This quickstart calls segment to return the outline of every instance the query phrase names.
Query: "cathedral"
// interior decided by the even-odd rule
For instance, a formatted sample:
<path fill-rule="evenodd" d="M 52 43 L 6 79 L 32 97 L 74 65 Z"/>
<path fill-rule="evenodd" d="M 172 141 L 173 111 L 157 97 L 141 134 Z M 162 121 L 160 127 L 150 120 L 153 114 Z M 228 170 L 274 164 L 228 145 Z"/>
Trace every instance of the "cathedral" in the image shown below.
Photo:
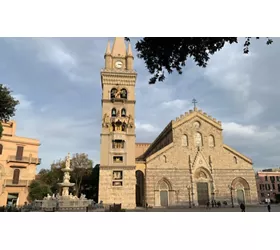
<path fill-rule="evenodd" d="M 133 66 L 134 59 L 130 43 L 126 45 L 124 38 L 115 38 L 112 48 L 109 42 L 105 53 L 105 66 L 101 73 L 102 97 L 102 120 L 100 154 L 99 200 L 106 204 L 122 204 L 122 208 L 130 208 L 143 207 L 147 205 L 152 207 L 205 206 L 208 200 L 230 205 L 237 205 L 242 202 L 246 204 L 257 204 L 258 200 L 255 176 L 251 159 L 223 143 L 222 123 L 196 107 L 194 101 L 194 108 L 174 120 L 170 121 L 163 130 L 152 143 L 136 143 L 135 118 L 135 88 L 137 75 Z"/>

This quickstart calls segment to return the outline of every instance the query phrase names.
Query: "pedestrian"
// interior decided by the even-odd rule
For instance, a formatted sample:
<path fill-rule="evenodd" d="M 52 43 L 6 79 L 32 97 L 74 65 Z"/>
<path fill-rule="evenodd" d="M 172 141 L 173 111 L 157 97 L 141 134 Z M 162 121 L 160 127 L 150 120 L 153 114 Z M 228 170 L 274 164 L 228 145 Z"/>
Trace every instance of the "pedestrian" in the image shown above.
<path fill-rule="evenodd" d="M 214 207 L 214 201 L 213 199 L 211 203 L 212 207 L 213 209 Z"/>
<path fill-rule="evenodd" d="M 267 206 L 268 212 L 271 212 L 271 207 L 269 203 Z"/>
<path fill-rule="evenodd" d="M 245 207 L 244 203 L 241 203 L 240 206 L 241 212 L 245 212 Z"/>
<path fill-rule="evenodd" d="M 207 204 L 207 209 L 210 209 L 210 201 L 208 201 Z"/>

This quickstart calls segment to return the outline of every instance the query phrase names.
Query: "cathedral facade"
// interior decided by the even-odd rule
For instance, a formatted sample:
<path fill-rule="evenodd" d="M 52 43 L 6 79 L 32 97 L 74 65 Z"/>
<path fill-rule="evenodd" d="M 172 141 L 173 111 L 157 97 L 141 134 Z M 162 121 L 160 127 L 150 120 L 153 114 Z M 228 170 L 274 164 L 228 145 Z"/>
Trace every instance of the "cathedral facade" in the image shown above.
<path fill-rule="evenodd" d="M 112 50 L 109 42 L 105 55 L 105 68 L 101 71 L 102 93 L 102 119 L 99 191 L 99 200 L 106 204 L 121 203 L 123 208 L 134 208 L 138 206 L 166 207 L 179 206 L 200 206 L 212 201 L 236 205 L 242 202 L 246 204 L 256 204 L 258 200 L 255 176 L 252 160 L 223 143 L 222 123 L 195 107 L 169 123 L 152 143 L 135 143 L 135 95 L 136 73 L 133 68 L 133 58 L 131 46 L 126 46 L 123 38 L 115 38 Z"/>

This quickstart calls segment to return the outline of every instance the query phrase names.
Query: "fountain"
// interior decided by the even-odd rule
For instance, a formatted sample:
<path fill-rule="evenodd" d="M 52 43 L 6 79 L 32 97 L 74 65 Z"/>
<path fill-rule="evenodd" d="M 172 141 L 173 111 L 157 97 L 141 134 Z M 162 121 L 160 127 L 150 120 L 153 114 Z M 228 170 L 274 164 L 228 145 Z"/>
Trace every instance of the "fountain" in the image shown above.
<path fill-rule="evenodd" d="M 70 155 L 68 152 L 68 156 L 66 158 L 65 168 L 62 168 L 63 173 L 64 171 L 63 182 L 58 184 L 61 188 L 62 186 L 62 195 L 60 196 L 59 194 L 51 196 L 49 194 L 45 197 L 41 203 L 42 203 L 42 209 L 45 211 L 85 211 L 89 205 L 93 204 L 93 200 L 90 200 L 85 197 L 82 193 L 79 199 L 77 196 L 74 196 L 70 193 L 69 195 L 69 188 L 75 185 L 74 183 L 70 183 L 70 173 L 72 170 L 70 167 Z"/>
<path fill-rule="evenodd" d="M 61 170 L 64 172 L 63 181 L 62 183 L 58 183 L 58 185 L 62 187 L 62 197 L 64 197 L 64 198 L 69 196 L 69 187 L 71 187 L 75 185 L 74 183 L 70 183 L 70 172 L 73 171 L 70 167 L 70 155 L 68 152 L 68 155 L 66 159 L 65 166 L 66 167 Z"/>

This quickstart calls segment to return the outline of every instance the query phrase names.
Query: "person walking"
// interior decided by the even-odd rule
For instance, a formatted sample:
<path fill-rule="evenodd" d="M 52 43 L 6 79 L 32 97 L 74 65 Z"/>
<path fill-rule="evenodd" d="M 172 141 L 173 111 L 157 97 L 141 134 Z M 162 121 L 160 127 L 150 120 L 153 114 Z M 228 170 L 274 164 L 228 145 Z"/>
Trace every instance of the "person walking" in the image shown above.
<path fill-rule="evenodd" d="M 245 212 L 245 205 L 246 204 L 242 203 L 240 205 L 241 212 Z"/>
<path fill-rule="evenodd" d="M 271 212 L 271 207 L 269 203 L 268 204 L 267 206 L 268 212 Z"/>

